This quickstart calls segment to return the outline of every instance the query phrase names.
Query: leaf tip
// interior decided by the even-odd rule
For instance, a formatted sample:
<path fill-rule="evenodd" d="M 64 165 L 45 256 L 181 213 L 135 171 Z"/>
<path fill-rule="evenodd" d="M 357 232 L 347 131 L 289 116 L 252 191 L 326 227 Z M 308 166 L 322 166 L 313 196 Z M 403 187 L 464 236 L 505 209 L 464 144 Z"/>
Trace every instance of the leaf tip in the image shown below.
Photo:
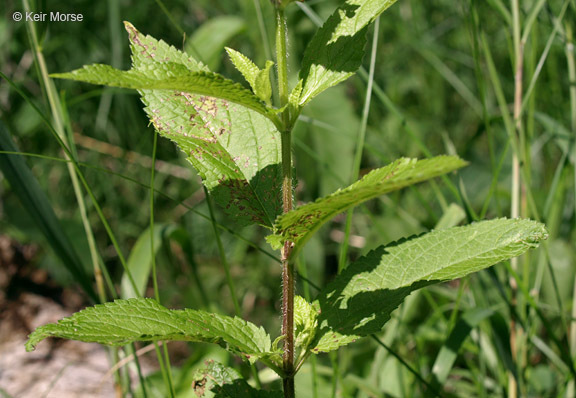
<path fill-rule="evenodd" d="M 51 73 L 53 74 L 49 74 L 49 76 L 50 78 L 63 79 L 67 78 L 67 75 L 70 73 Z"/>
<path fill-rule="evenodd" d="M 37 342 L 31 340 L 32 336 L 31 334 L 29 337 L 29 339 L 25 344 L 25 348 L 26 352 L 31 352 L 35 350 Z"/>
<path fill-rule="evenodd" d="M 137 32 L 137 29 L 131 23 L 127 21 L 123 21 L 123 23 L 127 32 L 131 33 L 132 32 Z"/>
<path fill-rule="evenodd" d="M 548 239 L 549 235 L 546 225 L 538 221 L 527 219 L 523 220 L 518 218 L 519 221 L 524 221 L 530 223 L 530 227 L 526 229 L 526 236 L 523 240 L 523 242 L 532 247 L 536 247 L 543 241 Z"/>
<path fill-rule="evenodd" d="M 37 345 L 43 340 L 48 337 L 49 337 L 49 334 L 45 332 L 45 328 L 47 325 L 35 329 L 33 332 L 28 335 L 28 339 L 25 344 L 25 348 L 26 352 L 31 352 L 35 350 Z"/>

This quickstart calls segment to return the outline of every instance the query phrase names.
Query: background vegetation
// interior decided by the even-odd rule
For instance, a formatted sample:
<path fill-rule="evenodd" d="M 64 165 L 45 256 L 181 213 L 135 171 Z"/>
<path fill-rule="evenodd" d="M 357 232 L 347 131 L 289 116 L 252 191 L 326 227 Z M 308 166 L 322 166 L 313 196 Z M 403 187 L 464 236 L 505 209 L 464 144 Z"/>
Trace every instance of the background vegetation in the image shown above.
<path fill-rule="evenodd" d="M 298 374 L 297 386 L 302 396 L 419 396 L 434 390 L 461 396 L 509 396 L 508 387 L 516 381 L 523 396 L 573 396 L 576 331 L 571 328 L 575 281 L 574 254 L 575 193 L 576 73 L 573 34 L 576 27 L 576 3 L 572 0 L 523 0 L 515 13 L 515 1 L 440 0 L 433 2 L 399 0 L 379 21 L 378 30 L 370 29 L 368 51 L 376 39 L 374 80 L 368 77 L 370 50 L 365 59 L 365 70 L 313 101 L 295 128 L 296 200 L 307 203 L 353 181 L 355 152 L 361 150 L 361 174 L 401 156 L 424 157 L 445 153 L 457 154 L 471 163 L 457 175 L 387 196 L 359 208 L 348 234 L 345 215 L 328 225 L 309 243 L 299 259 L 299 294 L 310 297 L 339 271 L 342 241 L 349 240 L 348 258 L 357 258 L 379 243 L 427 231 L 437 226 L 517 214 L 545 222 L 551 234 L 547 243 L 515 264 L 503 264 L 460 281 L 416 292 L 395 313 L 378 340 L 366 339 L 333 355 L 323 355 Z M 158 249 L 156 263 L 160 293 L 164 306 L 208 309 L 226 314 L 238 313 L 269 330 L 279 330 L 280 266 L 257 227 L 239 228 L 206 198 L 199 179 L 170 141 L 159 140 L 154 154 L 154 134 L 136 93 L 57 80 L 54 89 L 43 73 L 36 51 L 41 50 L 48 73 L 68 71 L 93 62 L 129 69 L 128 41 L 121 21 L 128 20 L 141 31 L 184 49 L 227 77 L 242 80 L 225 55 L 224 45 L 244 52 L 260 66 L 272 57 L 274 22 L 269 0 L 121 1 L 36 2 L 30 9 L 84 14 L 83 23 L 36 23 L 34 33 L 25 22 L 12 22 L 12 11 L 23 11 L 27 2 L 6 1 L 0 27 L 0 108 L 3 151 L 11 151 L 8 140 L 28 157 L 15 170 L 6 165 L 17 157 L 0 153 L 3 177 L 0 187 L 0 233 L 23 243 L 35 242 L 42 248 L 32 260 L 63 287 L 94 286 L 94 263 L 104 264 L 109 274 L 106 299 L 113 298 L 109 285 L 120 287 L 123 273 L 119 251 L 146 279 L 151 261 L 148 231 L 152 216 Z M 319 24 L 334 10 L 339 1 L 311 0 L 289 9 L 290 70 L 297 71 L 303 50 Z M 195 344 L 173 370 L 179 391 L 189 393 L 191 372 L 210 357 L 226 362 L 249 374 L 251 369 L 229 359 L 222 349 Z M 72 148 L 90 190 L 75 188 L 63 152 L 46 119 Z M 46 197 L 46 202 L 21 200 L 36 183 Z M 152 214 L 148 186 L 155 156 L 155 200 Z M 71 272 L 65 256 L 77 256 L 83 268 Z M 160 378 L 151 375 L 147 383 L 163 392 Z M 50 106 L 50 96 L 55 94 L 61 106 Z M 521 187 L 518 201 L 512 195 L 513 186 Z M 514 157 L 520 160 L 520 173 L 514 173 Z M 21 174 L 25 164 L 33 173 Z"/>

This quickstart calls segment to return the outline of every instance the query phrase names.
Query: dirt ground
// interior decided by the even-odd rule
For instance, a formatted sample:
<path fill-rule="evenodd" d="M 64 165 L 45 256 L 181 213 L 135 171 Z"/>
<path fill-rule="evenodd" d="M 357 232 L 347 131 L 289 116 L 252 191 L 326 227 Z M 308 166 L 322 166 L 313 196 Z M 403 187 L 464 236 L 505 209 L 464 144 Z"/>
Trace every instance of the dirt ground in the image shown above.
<path fill-rule="evenodd" d="M 99 345 L 53 339 L 48 339 L 40 343 L 34 352 L 26 353 L 24 346 L 28 334 L 37 327 L 47 323 L 54 322 L 82 308 L 85 304 L 81 295 L 69 289 L 62 289 L 50 281 L 45 271 L 35 269 L 29 265 L 37 250 L 33 247 L 21 245 L 7 237 L 0 235 L 0 397 L 31 398 L 115 397 L 112 377 L 108 375 L 110 364 L 107 349 Z"/>

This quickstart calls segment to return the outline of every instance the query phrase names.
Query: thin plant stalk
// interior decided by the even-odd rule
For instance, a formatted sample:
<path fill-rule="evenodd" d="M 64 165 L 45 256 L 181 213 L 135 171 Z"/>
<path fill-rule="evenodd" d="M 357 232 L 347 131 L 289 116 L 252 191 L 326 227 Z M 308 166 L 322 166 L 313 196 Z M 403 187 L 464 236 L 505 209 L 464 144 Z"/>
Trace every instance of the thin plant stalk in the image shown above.
<path fill-rule="evenodd" d="M 268 39 L 268 34 L 265 23 L 261 5 L 260 0 L 253 0 L 254 6 L 256 12 L 261 39 L 264 47 L 264 52 L 267 59 L 272 59 L 272 50 L 270 45 L 270 41 Z"/>
<path fill-rule="evenodd" d="M 281 249 L 282 273 L 282 329 L 281 333 L 284 338 L 283 363 L 284 376 L 283 382 L 284 398 L 291 398 L 295 397 L 294 374 L 294 302 L 295 286 L 293 265 L 290 260 L 293 243 L 287 240 Z M 287 22 L 282 4 L 276 4 L 276 60 L 278 80 L 278 89 L 280 108 L 288 104 L 287 47 Z M 282 192 L 283 214 L 291 211 L 293 207 L 291 144 L 290 110 L 287 106 L 282 115 L 283 128 L 281 132 L 282 167 Z"/>
<path fill-rule="evenodd" d="M 379 16 L 374 23 L 374 27 L 370 63 L 364 106 L 362 114 L 361 124 L 357 140 L 353 164 L 352 177 L 352 181 L 356 181 L 359 177 L 363 150 L 364 148 L 366 132 L 372 96 L 376 58 L 379 29 Z M 351 223 L 354 209 L 350 209 L 347 213 L 345 225 L 344 238 L 342 243 L 338 265 L 338 272 L 340 272 L 345 268 L 349 244 L 349 238 L 351 230 Z"/>
<path fill-rule="evenodd" d="M 47 68 L 43 54 L 37 38 L 36 28 L 34 22 L 28 19 L 26 24 L 33 49 L 34 58 L 38 67 L 42 85 L 46 94 L 50 107 L 54 123 L 55 130 L 59 137 L 71 147 L 74 143 L 67 139 L 64 129 L 64 124 L 62 114 L 62 108 L 53 83 L 48 74 Z M 85 203 L 76 171 L 72 163 L 67 163 L 67 167 L 72 183 L 73 188 L 87 239 L 96 283 L 98 296 L 101 302 L 105 302 L 107 297 L 100 267 L 99 256 L 97 251 L 93 232 L 89 222 Z M 30 8 L 28 0 L 23 0 L 23 5 L 26 12 L 30 12 Z M 65 154 L 66 159 L 71 159 L 70 154 Z"/>
<path fill-rule="evenodd" d="M 185 36 L 185 32 L 183 29 L 170 12 L 162 0 L 155 0 L 157 4 L 158 5 L 169 20 L 170 22 L 178 32 L 181 35 Z"/>
<path fill-rule="evenodd" d="M 156 260 L 156 254 L 154 248 L 154 197 L 155 175 L 155 165 L 157 149 L 157 134 L 154 132 L 151 172 L 150 177 L 150 210 L 150 224 L 149 228 L 150 234 L 151 262 L 152 275 L 154 294 L 156 301 L 160 303 L 160 297 L 157 277 Z M 159 362 L 164 383 L 167 386 L 169 394 L 171 398 L 175 397 L 175 393 L 167 344 L 162 344 L 163 356 L 160 350 L 158 342 L 154 342 L 155 349 Z"/>
<path fill-rule="evenodd" d="M 524 42 L 521 36 L 521 30 L 520 9 L 518 0 L 511 0 L 511 4 L 513 21 L 512 28 L 513 32 L 514 54 L 514 101 L 513 110 L 514 130 L 513 134 L 518 140 L 519 146 L 514 148 L 512 160 L 511 218 L 515 219 L 521 216 L 521 201 L 524 202 L 521 198 L 523 189 L 520 168 L 520 158 L 523 145 L 522 122 L 523 76 L 524 64 Z M 516 320 L 513 315 L 510 320 L 510 346 L 512 358 L 515 362 L 520 359 L 519 350 L 519 342 L 522 338 L 522 330 L 516 326 Z M 508 379 L 508 398 L 516 398 L 518 392 L 520 376 L 520 372 L 516 372 L 516 376 L 509 370 Z M 511 302 L 514 307 L 518 304 L 518 290 L 517 281 L 510 277 L 510 284 L 512 292 Z M 510 263 L 513 270 L 517 273 L 518 267 L 518 258 L 513 258 Z M 521 367 L 517 365 L 517 369 Z"/>
<path fill-rule="evenodd" d="M 19 87 L 15 85 L 13 81 L 0 71 L 0 77 L 7 81 L 10 85 L 28 104 L 39 116 L 46 125 L 53 137 L 54 137 L 66 156 L 65 161 L 73 165 L 79 180 L 89 196 L 96 212 L 100 219 L 113 246 L 117 253 L 120 262 L 124 270 L 127 274 L 130 282 L 135 291 L 137 291 L 136 285 L 129 270 L 124 256 L 105 216 L 91 188 L 79 167 L 80 165 L 75 159 L 71 151 L 58 133 L 51 122 L 44 114 Z"/>

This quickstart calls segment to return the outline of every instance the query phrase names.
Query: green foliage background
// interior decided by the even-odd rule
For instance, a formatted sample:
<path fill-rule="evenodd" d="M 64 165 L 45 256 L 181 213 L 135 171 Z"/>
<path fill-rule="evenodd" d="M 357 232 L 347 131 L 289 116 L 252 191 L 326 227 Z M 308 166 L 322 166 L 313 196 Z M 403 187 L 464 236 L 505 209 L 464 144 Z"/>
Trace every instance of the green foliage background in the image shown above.
<path fill-rule="evenodd" d="M 524 119 L 526 161 L 524 215 L 545 222 L 551 234 L 546 246 L 520 260 L 519 301 L 512 304 L 508 267 L 501 265 L 455 283 L 432 287 L 411 295 L 378 337 L 425 380 L 439 382 L 446 393 L 485 396 L 504 395 L 511 362 L 521 382 L 521 391 L 532 396 L 563 396 L 572 376 L 554 341 L 568 349 L 568 324 L 574 296 L 574 137 L 576 133 L 576 97 L 573 72 L 568 71 L 570 30 L 575 30 L 576 5 L 570 0 L 562 23 L 556 20 L 566 2 L 549 0 L 536 17 L 526 44 L 524 87 L 527 91 L 555 27 L 559 23 L 530 96 L 526 97 Z M 403 156 L 424 158 L 430 154 L 457 154 L 471 164 L 449 180 L 421 185 L 368 202 L 355 212 L 349 255 L 351 261 L 380 244 L 427 231 L 454 213 L 456 222 L 510 215 L 511 150 L 482 40 L 490 52 L 508 105 L 514 100 L 514 56 L 507 2 L 466 0 L 425 2 L 400 0 L 380 18 L 374 88 L 362 158 L 361 175 Z M 37 23 L 38 34 L 49 73 L 71 71 L 85 64 L 105 63 L 124 70 L 129 68 L 129 47 L 122 21 L 128 20 L 141 31 L 189 52 L 226 77 L 245 83 L 227 58 L 224 45 L 248 55 L 261 68 L 272 56 L 274 24 L 272 8 L 267 0 L 144 1 L 113 0 L 97 2 L 41 1 L 31 7 L 38 10 L 83 13 L 83 23 Z M 96 87 L 68 81 L 55 82 L 76 141 L 79 160 L 88 166 L 82 169 L 125 256 L 149 225 L 148 186 L 154 133 L 134 91 Z M 157 263 L 162 303 L 168 307 L 206 309 L 230 315 L 235 311 L 200 181 L 170 141 L 158 140 L 155 222 L 177 228 L 159 249 Z M 362 72 L 312 101 L 294 130 L 297 201 L 309 202 L 352 182 L 354 157 L 367 86 Z M 341 396 L 412 396 L 424 394 L 423 384 L 383 345 L 367 338 L 334 356 L 320 356 L 314 378 L 308 365 L 299 373 L 297 386 L 304 391 L 318 390 L 318 396 L 329 396 L 334 385 Z M 219 231 L 243 316 L 268 330 L 279 330 L 280 267 L 263 239 L 264 232 L 256 227 L 238 228 L 233 219 L 216 207 L 217 221 L 228 228 Z M 24 23 L 11 21 L 12 11 L 23 11 L 21 2 L 9 0 L 0 9 L 0 69 L 51 119 L 49 110 Z M 87 271 L 93 272 L 77 204 L 65 163 L 30 156 L 27 161 Z M 62 158 L 61 150 L 37 112 L 2 79 L 0 83 L 0 117 L 21 152 Z M 74 282 L 5 179 L 0 184 L 0 231 L 24 242 L 37 242 L 44 249 L 34 265 L 44 268 L 65 287 Z M 323 286 L 336 275 L 345 219 L 341 217 L 323 227 L 300 254 L 299 271 L 317 286 Z M 302 7 L 289 8 L 290 78 L 295 86 L 303 52 L 316 29 L 315 18 L 326 19 L 340 2 L 325 0 L 304 3 L 314 14 L 304 12 Z M 87 208 L 99 251 L 117 286 L 123 277 L 118 257 L 93 207 Z M 177 375 L 183 379 L 218 348 L 199 346 Z M 524 356 L 511 360 L 509 320 L 514 316 L 523 330 L 519 343 Z M 434 368 L 445 363 L 445 346 L 460 340 L 461 347 L 449 374 Z M 313 297 L 316 291 L 300 277 L 299 295 Z M 521 1 L 523 20 L 539 2 Z M 248 375 L 249 370 L 219 354 L 222 358 Z M 367 51 L 374 39 L 370 29 Z"/>

